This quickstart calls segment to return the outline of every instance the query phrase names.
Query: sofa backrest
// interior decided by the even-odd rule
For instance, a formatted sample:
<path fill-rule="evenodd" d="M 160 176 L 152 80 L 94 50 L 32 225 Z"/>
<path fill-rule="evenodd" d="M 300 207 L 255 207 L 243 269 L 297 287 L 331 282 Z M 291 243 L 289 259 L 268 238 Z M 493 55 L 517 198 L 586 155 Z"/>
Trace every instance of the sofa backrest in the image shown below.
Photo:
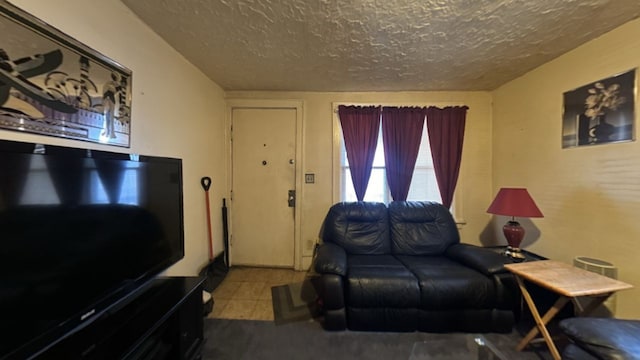
<path fill-rule="evenodd" d="M 348 254 L 371 255 L 390 254 L 389 224 L 387 208 L 385 204 L 381 203 L 367 202 L 342 202 L 336 204 L 331 207 L 327 215 L 323 226 L 322 237 L 323 241 L 334 243 L 344 248 Z"/>
<path fill-rule="evenodd" d="M 433 202 L 403 201 L 393 201 L 389 206 L 389 211 L 391 246 L 392 253 L 402 255 L 442 255 L 449 246 L 460 242 L 459 233 L 454 219 L 449 210 L 439 203 Z"/>

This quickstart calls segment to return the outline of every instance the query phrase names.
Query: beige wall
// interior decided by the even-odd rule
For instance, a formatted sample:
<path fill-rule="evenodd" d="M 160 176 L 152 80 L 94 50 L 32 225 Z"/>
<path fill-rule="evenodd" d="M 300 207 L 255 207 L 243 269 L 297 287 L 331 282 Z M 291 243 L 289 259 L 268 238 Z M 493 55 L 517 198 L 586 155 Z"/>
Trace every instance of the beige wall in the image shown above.
<path fill-rule="evenodd" d="M 282 92 L 227 92 L 227 99 L 296 99 L 304 101 L 304 157 L 302 165 L 305 173 L 315 173 L 316 184 L 303 184 L 302 217 L 302 235 L 303 253 L 306 265 L 312 253 L 312 245 L 316 242 L 321 224 L 328 209 L 333 202 L 333 154 L 334 144 L 333 103 L 361 103 L 407 105 L 435 105 L 439 106 L 468 105 L 469 109 L 467 117 L 460 183 L 457 193 L 461 201 L 461 209 L 466 225 L 462 226 L 461 234 L 464 242 L 479 244 L 480 235 L 489 223 L 485 211 L 491 200 L 490 170 L 491 166 L 491 98 L 489 93 L 483 92 L 397 92 L 349 93 Z"/>
<path fill-rule="evenodd" d="M 539 238 L 527 237 L 523 243 L 526 248 L 550 258 L 570 263 L 575 256 L 587 256 L 608 261 L 619 267 L 619 278 L 634 285 L 636 289 L 619 293 L 617 297 L 617 316 L 640 318 L 637 300 L 640 296 L 640 223 L 637 218 L 640 213 L 640 145 L 638 141 L 567 149 L 561 149 L 562 93 L 606 77 L 640 66 L 640 20 L 635 20 L 550 62 L 494 91 L 493 146 L 493 192 L 504 186 L 523 186 L 529 189 L 545 217 L 526 223 L 534 225 L 532 235 L 539 230 Z M 636 121 L 638 105 L 636 100 Z"/>
<path fill-rule="evenodd" d="M 0 130 L 0 138 L 126 152 L 183 158 L 184 186 L 185 258 L 168 270 L 168 275 L 195 275 L 208 260 L 207 229 L 205 212 L 204 193 L 200 186 L 200 178 L 206 175 L 212 178 L 211 202 L 213 207 L 212 221 L 216 252 L 222 251 L 222 240 L 219 211 L 226 181 L 224 150 L 224 115 L 225 107 L 223 91 L 149 29 L 118 0 L 93 1 L 76 0 L 44 1 L 14 0 L 13 3 L 92 48 L 102 53 L 132 70 L 133 77 L 131 149 L 124 148 Z"/>

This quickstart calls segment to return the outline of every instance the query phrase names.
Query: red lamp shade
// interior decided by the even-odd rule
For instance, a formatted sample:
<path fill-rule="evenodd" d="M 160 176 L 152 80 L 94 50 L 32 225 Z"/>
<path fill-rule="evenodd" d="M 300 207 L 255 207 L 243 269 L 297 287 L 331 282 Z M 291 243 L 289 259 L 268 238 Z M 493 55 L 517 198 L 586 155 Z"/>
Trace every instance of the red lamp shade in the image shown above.
<path fill-rule="evenodd" d="M 492 203 L 487 210 L 488 213 L 515 217 L 543 217 L 543 215 L 525 188 L 501 188 Z"/>
<path fill-rule="evenodd" d="M 525 188 L 501 188 L 493 201 L 487 210 L 488 213 L 499 215 L 511 216 L 512 220 L 507 223 L 503 228 L 503 232 L 510 248 L 516 253 L 509 253 L 509 255 L 516 257 L 523 257 L 519 252 L 520 244 L 525 234 L 524 228 L 513 218 L 518 217 L 543 217 L 543 215 Z"/>

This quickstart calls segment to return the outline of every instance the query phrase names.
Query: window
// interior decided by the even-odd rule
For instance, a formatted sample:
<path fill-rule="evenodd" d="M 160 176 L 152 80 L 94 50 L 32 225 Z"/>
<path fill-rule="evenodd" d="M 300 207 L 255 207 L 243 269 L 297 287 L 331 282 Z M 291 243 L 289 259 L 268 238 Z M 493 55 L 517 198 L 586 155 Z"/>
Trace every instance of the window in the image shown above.
<path fill-rule="evenodd" d="M 407 200 L 425 200 L 441 202 L 441 198 L 434 172 L 430 148 L 427 132 L 425 125 L 422 136 L 419 153 L 417 159 Z M 386 178 L 384 153 L 381 129 L 380 128 L 378 139 L 371 175 L 364 200 L 388 203 L 392 201 Z M 340 201 L 357 201 L 351 177 L 343 139 L 341 137 L 340 146 L 340 166 L 341 184 Z"/>

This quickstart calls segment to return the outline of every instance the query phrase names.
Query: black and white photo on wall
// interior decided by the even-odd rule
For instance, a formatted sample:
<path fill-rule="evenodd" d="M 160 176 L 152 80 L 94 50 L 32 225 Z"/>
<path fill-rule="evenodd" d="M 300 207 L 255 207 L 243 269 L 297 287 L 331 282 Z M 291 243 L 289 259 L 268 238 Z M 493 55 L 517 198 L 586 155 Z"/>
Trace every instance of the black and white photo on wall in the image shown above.
<path fill-rule="evenodd" d="M 564 105 L 562 143 L 563 148 L 619 142 L 631 141 L 635 140 L 635 108 L 636 86 L 636 68 L 626 72 L 590 83 L 573 90 L 563 93 Z"/>
<path fill-rule="evenodd" d="M 130 70 L 4 0 L 0 0 L 0 129 L 12 130 L 101 143 L 126 147 L 130 147 L 131 109 L 131 90 L 132 74 Z"/>

